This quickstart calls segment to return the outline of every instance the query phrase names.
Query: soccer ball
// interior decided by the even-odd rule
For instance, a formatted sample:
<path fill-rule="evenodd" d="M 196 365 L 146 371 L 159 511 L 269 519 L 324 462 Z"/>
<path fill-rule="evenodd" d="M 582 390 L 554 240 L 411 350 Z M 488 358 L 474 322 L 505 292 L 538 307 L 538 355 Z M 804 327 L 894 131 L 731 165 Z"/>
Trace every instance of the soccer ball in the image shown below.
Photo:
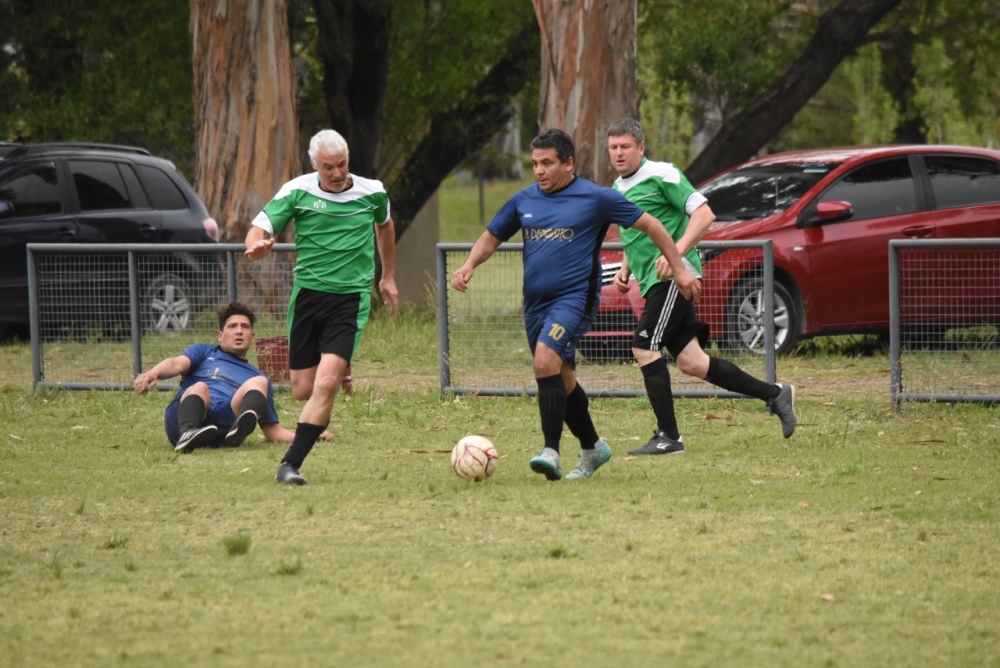
<path fill-rule="evenodd" d="M 478 435 L 471 435 L 463 438 L 454 446 L 451 455 L 452 468 L 459 477 L 470 481 L 481 482 L 492 475 L 498 459 L 498 455 L 496 449 L 490 440 Z"/>

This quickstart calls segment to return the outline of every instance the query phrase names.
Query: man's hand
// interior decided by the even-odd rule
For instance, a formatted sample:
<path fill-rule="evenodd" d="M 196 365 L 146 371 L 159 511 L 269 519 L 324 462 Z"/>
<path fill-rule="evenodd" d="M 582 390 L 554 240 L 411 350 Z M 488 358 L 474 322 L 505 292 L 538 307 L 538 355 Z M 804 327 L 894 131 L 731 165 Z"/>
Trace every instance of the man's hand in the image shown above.
<path fill-rule="evenodd" d="M 675 275 L 674 279 L 680 293 L 686 298 L 695 303 L 699 301 L 701 293 L 701 282 L 696 276 L 686 269 L 679 274 Z"/>
<path fill-rule="evenodd" d="M 270 253 L 275 242 L 275 238 L 259 239 L 248 246 L 245 255 L 251 260 L 255 261 L 263 258 Z"/>
<path fill-rule="evenodd" d="M 666 258 L 661 255 L 655 260 L 655 268 L 656 274 L 659 280 L 664 281 L 672 277 L 673 275 L 673 270 Z"/>
<path fill-rule="evenodd" d="M 473 276 L 473 269 L 465 266 L 462 266 L 454 272 L 451 281 L 452 288 L 460 292 L 466 292 L 469 282 Z"/>
<path fill-rule="evenodd" d="M 621 270 L 613 276 L 613 284 L 615 288 L 619 290 L 619 292 L 626 293 L 629 291 L 629 280 L 632 272 Z"/>
<path fill-rule="evenodd" d="M 136 392 L 143 394 L 156 387 L 158 381 L 157 377 L 149 372 L 144 372 L 137 375 L 134 381 L 134 388 Z"/>
<path fill-rule="evenodd" d="M 394 278 L 390 277 L 383 277 L 380 281 L 380 293 L 384 302 L 390 305 L 390 315 L 395 315 L 398 303 L 398 289 Z"/>

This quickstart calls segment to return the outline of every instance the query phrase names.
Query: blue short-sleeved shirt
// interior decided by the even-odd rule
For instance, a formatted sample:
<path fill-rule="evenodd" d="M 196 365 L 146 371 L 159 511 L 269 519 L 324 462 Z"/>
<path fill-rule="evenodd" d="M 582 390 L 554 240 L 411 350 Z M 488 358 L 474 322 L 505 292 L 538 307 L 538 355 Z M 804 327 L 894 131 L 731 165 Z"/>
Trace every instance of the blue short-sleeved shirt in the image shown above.
<path fill-rule="evenodd" d="M 192 361 L 191 367 L 187 373 L 182 376 L 179 389 L 172 403 L 177 403 L 186 389 L 198 382 L 204 382 L 208 385 L 211 396 L 210 416 L 218 410 L 224 413 L 236 392 L 245 382 L 256 376 L 266 376 L 263 372 L 246 360 L 242 360 L 225 352 L 218 345 L 198 343 L 188 347 L 181 353 Z M 274 406 L 273 388 L 269 380 L 267 395 L 268 407 L 267 414 L 259 419 L 261 424 L 278 423 L 279 419 Z M 227 428 L 232 424 L 233 417 L 228 424 L 218 425 Z"/>
<path fill-rule="evenodd" d="M 523 294 L 525 311 L 531 311 L 539 305 L 563 299 L 580 299 L 585 305 L 595 301 L 599 296 L 601 271 L 599 253 L 601 244 L 610 223 L 629 228 L 643 213 L 642 209 L 628 201 L 621 193 L 581 178 L 576 178 L 565 188 L 553 193 L 545 193 L 537 183 L 526 187 L 514 195 L 494 216 L 487 228 L 492 234 L 503 241 L 509 240 L 518 230 L 522 231 L 524 246 L 523 258 L 524 270 Z"/>

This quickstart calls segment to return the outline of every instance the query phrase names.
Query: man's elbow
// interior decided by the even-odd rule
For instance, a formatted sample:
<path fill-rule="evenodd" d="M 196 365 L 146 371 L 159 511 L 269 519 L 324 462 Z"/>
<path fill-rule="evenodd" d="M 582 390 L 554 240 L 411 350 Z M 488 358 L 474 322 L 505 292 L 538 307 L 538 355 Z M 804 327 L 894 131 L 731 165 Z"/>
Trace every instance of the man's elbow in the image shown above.
<path fill-rule="evenodd" d="M 707 203 L 705 203 L 696 211 L 699 213 L 702 220 L 702 224 L 707 227 L 717 219 L 714 213 Z"/>

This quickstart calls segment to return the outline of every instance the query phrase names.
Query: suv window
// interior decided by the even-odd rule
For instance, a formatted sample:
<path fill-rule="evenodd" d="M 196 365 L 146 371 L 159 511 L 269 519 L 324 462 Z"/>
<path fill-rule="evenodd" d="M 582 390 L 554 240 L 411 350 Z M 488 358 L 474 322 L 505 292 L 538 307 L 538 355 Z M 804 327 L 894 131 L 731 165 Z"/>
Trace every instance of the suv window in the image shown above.
<path fill-rule="evenodd" d="M 902 157 L 867 164 L 848 173 L 822 195 L 822 200 L 840 200 L 850 202 L 855 212 L 850 220 L 861 220 L 891 216 L 918 211 L 914 181 L 908 158 Z"/>
<path fill-rule="evenodd" d="M 133 208 L 123 179 L 116 164 L 109 162 L 97 162 L 70 160 L 69 165 L 78 194 L 82 212 L 129 209 Z"/>
<path fill-rule="evenodd" d="M 0 183 L 0 200 L 8 200 L 15 206 L 10 217 L 31 217 L 45 215 L 59 215 L 63 213 L 62 199 L 60 194 L 56 169 L 54 163 L 46 163 L 36 165 L 16 173 Z"/>
<path fill-rule="evenodd" d="M 139 176 L 149 196 L 153 208 L 164 210 L 176 210 L 188 208 L 188 203 L 184 195 L 170 177 L 158 168 L 144 165 L 136 165 Z"/>
<path fill-rule="evenodd" d="M 924 158 L 930 179 L 932 189 L 938 208 L 948 208 L 1000 202 L 1000 165 L 995 161 L 985 158 L 962 156 L 929 155 Z"/>

